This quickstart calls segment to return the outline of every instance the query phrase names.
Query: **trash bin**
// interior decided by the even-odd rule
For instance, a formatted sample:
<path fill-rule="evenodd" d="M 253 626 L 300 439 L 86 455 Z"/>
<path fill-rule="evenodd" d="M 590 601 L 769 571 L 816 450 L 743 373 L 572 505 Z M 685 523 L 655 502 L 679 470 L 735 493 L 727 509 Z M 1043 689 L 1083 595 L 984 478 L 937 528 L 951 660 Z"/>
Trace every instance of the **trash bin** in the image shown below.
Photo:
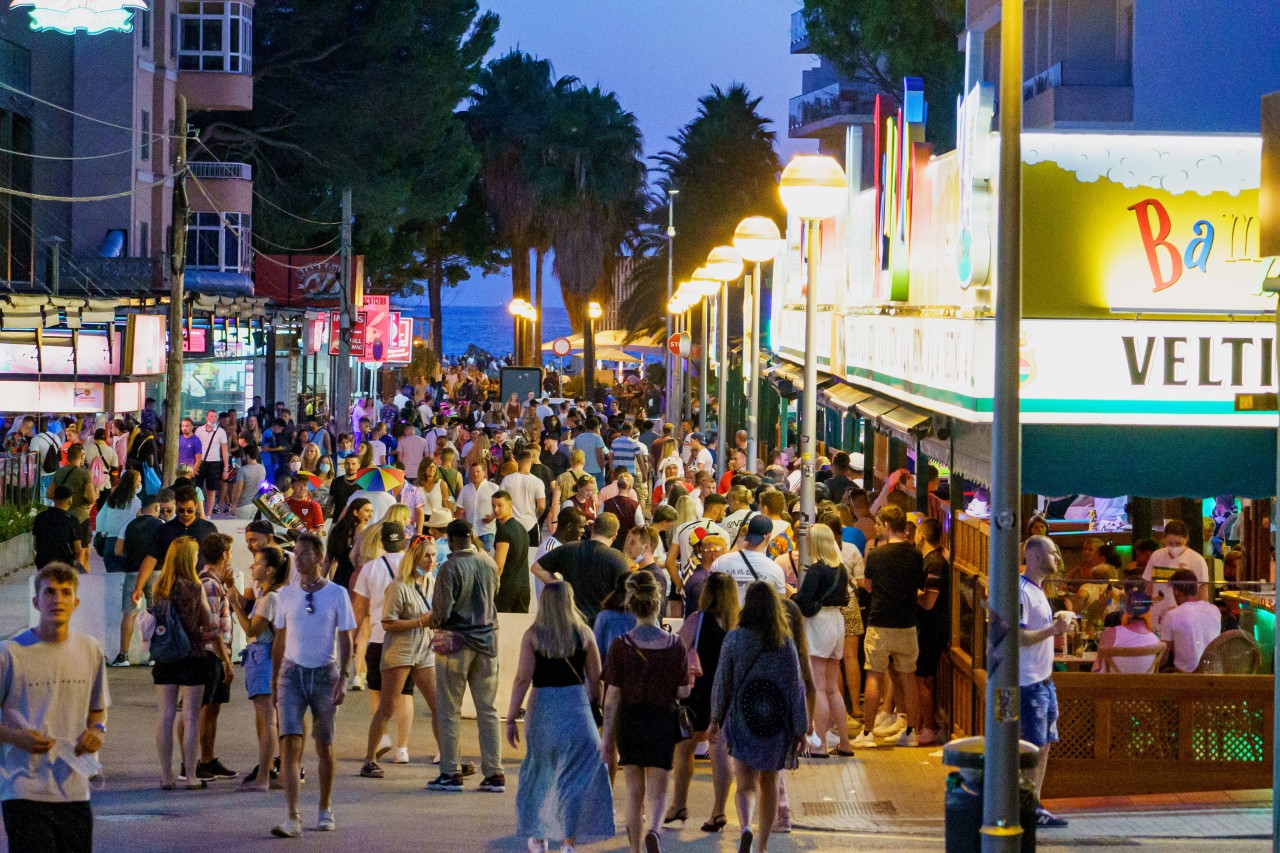
<path fill-rule="evenodd" d="M 949 774 L 946 781 L 945 812 L 945 853 L 975 853 L 981 849 L 981 828 L 983 824 L 983 776 L 985 764 L 985 739 L 981 737 L 970 737 L 949 742 L 943 749 L 943 763 L 959 769 Z M 1022 830 L 1021 853 L 1034 853 L 1036 846 L 1036 815 L 1038 803 L 1032 782 L 1021 778 L 1019 788 L 1019 817 Z M 1038 758 L 1038 748 L 1027 741 L 1019 741 L 1019 767 L 1024 771 L 1034 767 Z"/>

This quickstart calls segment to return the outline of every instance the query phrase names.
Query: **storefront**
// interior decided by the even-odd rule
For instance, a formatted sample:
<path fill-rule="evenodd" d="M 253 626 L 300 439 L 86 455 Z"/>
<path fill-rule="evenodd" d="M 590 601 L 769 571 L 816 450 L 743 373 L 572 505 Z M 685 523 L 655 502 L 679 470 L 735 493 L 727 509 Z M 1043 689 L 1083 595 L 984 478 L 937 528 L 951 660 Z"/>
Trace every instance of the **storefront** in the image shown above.
<path fill-rule="evenodd" d="M 1192 547 L 1200 545 L 1200 511 L 1197 499 L 1227 494 L 1244 500 L 1250 548 L 1242 580 L 1271 581 L 1268 531 L 1275 483 L 1275 412 L 1236 411 L 1237 395 L 1275 391 L 1274 299 L 1261 290 L 1276 261 L 1259 257 L 1257 230 L 1260 140 L 1248 136 L 1131 134 L 1052 131 L 1023 134 L 1023 315 L 1021 349 L 1024 517 L 1040 495 L 1129 496 L 1132 527 L 1106 533 L 1116 546 L 1161 529 L 1166 518 L 1192 520 Z M 831 413 L 848 399 L 861 422 L 868 481 L 880 481 L 910 454 L 951 468 L 951 502 L 920 498 L 918 506 L 948 524 L 953 562 L 952 647 L 939 674 L 939 697 L 953 734 L 977 733 L 983 720 L 988 522 L 963 512 L 963 489 L 989 484 L 994 365 L 995 214 L 993 176 L 1000 142 L 991 127 L 991 93 L 978 88 L 962 102 L 959 150 L 934 157 L 913 124 L 881 107 L 867 140 L 882 168 L 872 190 L 851 194 L 845 211 L 822 225 L 818 279 L 807 283 L 798 223 L 792 221 L 772 317 L 773 351 L 779 361 L 802 364 L 805 350 L 803 297 L 812 285 L 820 305 L 816 352 L 826 385 L 818 400 Z M 1149 790 L 1250 787 L 1270 772 L 1268 677 L 1149 676 L 1142 706 L 1121 702 L 1113 679 L 1070 674 L 1062 680 L 1064 749 L 1055 751 L 1047 791 L 1051 795 L 1080 792 L 1086 779 L 1116 778 L 1112 764 L 1153 761 Z M 1080 540 L 1092 534 L 1085 522 L 1059 529 L 1069 565 Z M 1118 734 L 1122 724 L 1164 732 L 1160 742 Z M 856 448 L 842 431 L 842 447 Z"/>

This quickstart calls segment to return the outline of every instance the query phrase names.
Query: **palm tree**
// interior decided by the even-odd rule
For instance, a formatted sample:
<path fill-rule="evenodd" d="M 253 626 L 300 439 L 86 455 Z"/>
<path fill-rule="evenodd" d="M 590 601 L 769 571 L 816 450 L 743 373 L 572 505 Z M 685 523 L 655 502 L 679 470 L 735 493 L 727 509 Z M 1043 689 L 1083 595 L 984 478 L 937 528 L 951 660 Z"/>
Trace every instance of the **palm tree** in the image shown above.
<path fill-rule="evenodd" d="M 509 248 L 514 298 L 530 299 L 530 248 L 547 245 L 544 209 L 530 179 L 530 172 L 542 159 L 548 125 L 554 115 L 556 98 L 576 81 L 571 78 L 554 79 L 551 63 L 515 49 L 485 66 L 472 93 L 472 102 L 466 113 L 466 122 L 481 159 L 480 178 L 487 205 L 502 242 Z"/>
<path fill-rule="evenodd" d="M 626 328 L 636 331 L 656 331 L 665 321 L 667 265 L 667 189 L 679 188 L 673 270 L 677 282 L 688 279 L 714 246 L 728 243 L 738 223 L 748 215 L 765 215 L 784 225 L 785 217 L 776 189 L 781 166 L 776 150 L 776 134 L 768 128 L 772 122 L 757 111 L 762 99 L 751 95 L 742 84 L 734 84 L 726 90 L 713 86 L 711 92 L 700 99 L 698 114 L 671 139 L 676 148 L 659 153 L 654 159 L 662 176 L 656 183 L 656 192 L 651 195 L 632 273 L 635 291 L 621 309 Z M 741 323 L 741 287 L 730 291 L 730 318 Z"/>
<path fill-rule="evenodd" d="M 537 190 L 551 211 L 550 245 L 554 252 L 554 266 L 570 316 L 580 318 L 585 328 L 587 307 L 593 295 L 597 295 L 617 262 L 622 247 L 642 215 L 646 170 L 642 161 L 642 138 L 634 115 L 623 110 L 615 94 L 577 85 L 559 94 L 542 161 L 535 171 Z M 584 397 L 591 399 L 594 385 L 594 341 L 592 335 L 584 335 Z"/>

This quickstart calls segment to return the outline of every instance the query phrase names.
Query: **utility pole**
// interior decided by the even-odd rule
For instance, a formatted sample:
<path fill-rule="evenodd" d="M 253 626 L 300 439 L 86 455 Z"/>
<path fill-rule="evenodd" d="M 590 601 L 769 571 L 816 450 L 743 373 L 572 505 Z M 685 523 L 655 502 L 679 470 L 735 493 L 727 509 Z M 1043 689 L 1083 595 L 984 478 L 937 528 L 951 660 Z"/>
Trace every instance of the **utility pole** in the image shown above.
<path fill-rule="evenodd" d="M 341 289 L 340 298 L 340 324 L 339 347 L 334 383 L 334 397 L 329 408 L 341 428 L 347 409 L 351 404 L 352 388 L 351 351 L 350 341 L 353 322 L 352 303 L 353 284 L 351 279 L 352 239 L 352 190 L 346 187 L 343 191 L 340 236 Z"/>
<path fill-rule="evenodd" d="M 169 348 L 166 375 L 166 407 L 164 423 L 163 483 L 172 483 L 177 477 L 183 379 L 183 343 L 187 225 L 190 213 L 186 185 L 188 169 L 187 158 L 187 144 L 189 136 L 186 97 L 178 94 L 175 121 L 176 133 L 174 167 L 173 217 L 171 229 L 171 267 L 172 277 L 168 321 Z"/>
<path fill-rule="evenodd" d="M 1021 302 L 1021 143 L 1023 92 L 1023 0 L 1003 0 L 1001 27 L 1001 71 L 999 107 L 1000 146 L 995 311 L 995 364 L 992 442 L 992 483 L 991 542 L 989 557 L 989 599 L 990 627 L 987 634 L 988 679 L 986 688 L 984 801 L 981 849 L 985 853 L 1015 853 L 1021 849 L 1019 753 L 1020 724 L 1019 659 L 1019 596 L 1021 473 L 1019 350 Z"/>
<path fill-rule="evenodd" d="M 679 398 L 683 396 L 683 378 L 678 386 L 675 381 L 679 359 L 667 350 L 666 356 L 666 422 L 671 423 L 678 423 Z M 667 190 L 668 204 L 667 248 L 668 252 L 667 300 L 669 305 L 674 295 L 674 262 L 673 249 L 676 232 L 674 225 L 674 208 L 675 196 L 679 193 L 678 189 L 671 188 Z M 668 310 L 666 316 L 666 340 L 663 345 L 665 350 L 673 332 L 673 316 Z"/>

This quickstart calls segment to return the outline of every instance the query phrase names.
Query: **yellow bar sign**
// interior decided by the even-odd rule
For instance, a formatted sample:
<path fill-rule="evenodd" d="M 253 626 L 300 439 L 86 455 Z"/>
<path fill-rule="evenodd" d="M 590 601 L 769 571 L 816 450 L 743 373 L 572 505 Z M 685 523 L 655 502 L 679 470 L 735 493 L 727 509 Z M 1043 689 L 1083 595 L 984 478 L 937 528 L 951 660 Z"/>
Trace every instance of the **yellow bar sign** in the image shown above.
<path fill-rule="evenodd" d="M 1235 395 L 1235 412 L 1256 412 L 1277 411 L 1277 393 L 1240 393 Z"/>

